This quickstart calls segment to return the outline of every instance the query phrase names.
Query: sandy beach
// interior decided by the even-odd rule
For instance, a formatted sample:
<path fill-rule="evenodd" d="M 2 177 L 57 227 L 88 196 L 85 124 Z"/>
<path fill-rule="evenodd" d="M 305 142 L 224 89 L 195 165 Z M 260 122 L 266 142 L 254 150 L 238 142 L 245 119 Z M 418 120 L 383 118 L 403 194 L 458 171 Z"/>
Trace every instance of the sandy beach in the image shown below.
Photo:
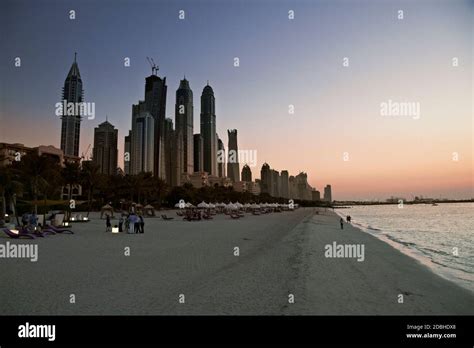
<path fill-rule="evenodd" d="M 145 235 L 105 233 L 105 220 L 99 220 L 97 214 L 92 214 L 90 223 L 76 223 L 73 228 L 75 235 L 56 235 L 31 241 L 10 239 L 0 234 L 0 243 L 38 243 L 38 262 L 31 262 L 27 259 L 0 259 L 0 313 L 4 315 L 83 315 L 87 314 L 128 315 L 149 314 L 234 315 L 405 314 L 474 314 L 474 293 L 438 276 L 426 267 L 380 240 L 347 224 L 341 231 L 338 216 L 332 212 L 322 212 L 316 216 L 314 208 L 301 208 L 295 211 L 255 216 L 247 214 L 243 219 L 233 220 L 223 214 L 210 221 L 186 222 L 177 217 L 174 212 L 168 212 L 175 220 L 164 221 L 160 218 L 146 218 Z M 329 258 L 325 256 L 325 245 L 340 244 L 364 244 L 365 256 L 361 263 L 355 258 Z M 75 304 L 70 303 L 70 295 L 75 294 Z M 289 303 L 289 294 L 294 295 L 294 303 Z M 126 247 L 130 247 L 130 256 L 125 255 Z M 184 303 L 179 302 L 180 294 L 184 295 Z M 239 247 L 239 256 L 235 256 L 235 247 Z M 403 303 L 399 303 L 399 294 L 403 294 Z"/>

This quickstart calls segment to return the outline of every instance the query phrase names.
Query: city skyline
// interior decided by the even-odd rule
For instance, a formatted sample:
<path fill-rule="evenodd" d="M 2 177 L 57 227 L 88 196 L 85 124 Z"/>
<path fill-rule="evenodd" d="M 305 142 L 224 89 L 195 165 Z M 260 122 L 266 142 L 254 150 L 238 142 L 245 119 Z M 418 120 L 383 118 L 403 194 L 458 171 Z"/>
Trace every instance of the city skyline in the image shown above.
<path fill-rule="evenodd" d="M 276 56 L 263 54 L 255 45 L 256 39 L 239 40 L 243 45 L 220 54 L 216 70 L 208 69 L 199 56 L 172 62 L 174 56 L 165 49 L 151 48 L 149 55 L 156 59 L 171 91 L 177 90 L 183 74 L 199 92 L 209 79 L 216 96 L 217 134 L 223 134 L 229 129 L 239 129 L 239 148 L 258 150 L 258 163 L 252 170 L 254 177 L 264 162 L 294 174 L 304 171 L 308 173 L 309 183 L 320 191 L 329 183 L 336 188 L 336 199 L 367 199 L 417 195 L 454 198 L 470 198 L 472 194 L 472 124 L 470 120 L 469 73 L 472 69 L 468 47 L 459 46 L 470 37 L 460 30 L 468 24 L 445 22 L 452 34 L 449 54 L 444 58 L 436 53 L 421 65 L 425 69 L 421 77 L 435 73 L 452 91 L 425 83 L 402 85 L 416 75 L 410 65 L 420 66 L 420 61 L 411 52 L 410 60 L 396 64 L 386 52 L 383 64 L 372 61 L 376 55 L 349 49 L 345 54 L 336 50 L 329 55 L 330 59 L 322 65 L 320 57 L 314 63 L 315 73 L 329 66 L 331 71 L 323 74 L 320 79 L 301 79 L 304 75 L 297 72 L 292 77 L 282 69 L 277 79 L 267 74 L 277 72 L 270 68 L 263 68 L 265 85 L 285 83 L 286 98 L 273 98 L 269 88 L 261 91 L 251 77 L 257 64 L 261 68 L 263 59 L 271 57 L 275 67 L 284 67 Z M 92 142 L 94 127 L 103 122 L 106 114 L 119 131 L 119 165 L 123 168 L 123 140 L 130 126 L 130 105 L 143 98 L 143 79 L 150 74 L 144 55 L 127 49 L 113 57 L 106 54 L 102 64 L 92 61 L 89 44 L 84 43 L 82 47 L 64 47 L 64 52 L 58 53 L 54 64 L 45 71 L 38 72 L 38 81 L 31 82 L 33 89 L 38 90 L 38 83 L 46 81 L 56 88 L 45 93 L 55 97 L 27 100 L 21 112 L 15 106 L 23 79 L 44 58 L 38 54 L 18 53 L 23 58 L 20 70 L 12 65 L 13 57 L 6 57 L 9 64 L 2 64 L 2 75 L 11 86 L 3 95 L 1 115 L 7 131 L 2 133 L 2 141 L 24 144 L 28 146 L 49 145 L 59 147 L 59 139 L 52 141 L 52 135 L 59 137 L 59 125 L 53 109 L 64 73 L 63 67 L 69 66 L 73 55 L 76 50 L 85 88 L 85 101 L 97 103 L 96 119 L 82 121 L 79 156 Z M 311 21 L 311 16 L 302 11 L 304 3 L 277 5 L 271 11 L 283 11 L 281 23 L 266 23 L 269 28 L 276 25 L 278 33 L 291 30 L 289 25 L 310 25 L 331 31 L 331 26 L 319 26 Z M 420 101 L 422 118 L 417 120 L 406 118 L 384 118 L 379 115 L 379 103 L 392 99 Z M 380 77 L 361 94 L 348 87 L 348 83 L 365 87 L 361 76 L 382 71 L 384 65 L 398 67 L 400 78 L 389 77 L 390 69 L 386 70 L 385 83 Z M 443 9 L 467 19 L 458 13 L 473 6 L 467 2 L 458 2 L 448 9 L 439 3 L 438 7 L 423 9 L 439 20 Z M 413 16 L 421 16 L 420 5 L 412 4 L 405 9 L 408 14 L 403 25 L 414 28 Z M 36 127 L 18 132 L 11 131 L 25 123 L 47 123 L 50 133 L 38 133 Z M 367 7 L 379 15 L 392 16 L 396 8 L 369 3 Z M 289 42 L 288 54 L 294 62 L 305 49 Z M 110 84 L 110 77 L 126 83 L 110 87 L 110 97 L 100 91 L 104 83 Z M 15 51 L 14 37 L 31 34 L 27 28 L 6 41 L 10 53 Z M 297 21 L 291 24 L 285 18 L 288 6 L 295 7 Z M 320 56 L 327 59 L 330 49 L 315 44 L 313 49 L 307 51 L 314 59 L 314 49 L 321 48 Z M 210 18 L 188 3 L 188 15 Z M 416 46 L 413 52 L 423 52 L 425 60 L 433 48 L 426 43 L 422 50 Z M 165 21 L 163 27 L 179 28 L 177 13 L 175 19 Z M 166 117 L 172 117 L 174 99 L 168 97 Z M 349 77 L 342 66 L 342 57 L 350 56 Z M 455 72 L 450 65 L 452 57 L 455 51 L 460 63 Z M 219 19 L 211 18 L 224 26 L 229 14 L 219 7 L 223 15 Z M 131 56 L 131 68 L 120 66 L 126 56 Z M 257 5 L 252 20 L 262 15 L 262 9 Z M 99 75 L 93 71 L 108 65 L 113 66 Z M 240 67 L 233 66 L 235 56 L 240 56 Z M 194 117 L 194 130 L 199 129 L 199 117 Z M 352 34 L 361 43 L 368 43 L 360 35 Z M 426 24 L 436 32 L 432 17 Z M 294 105 L 295 114 L 288 114 L 289 104 Z M 459 162 L 451 160 L 454 152 L 459 154 Z M 316 95 L 324 95 L 316 102 L 310 100 Z M 87 12 L 87 4 L 80 4 L 80 9 Z M 28 2 L 24 2 L 16 5 L 18 11 Z M 339 17 L 328 9 L 322 8 L 328 14 Z M 347 151 L 349 161 L 342 160 Z M 236 5 L 238 14 L 244 9 Z M 350 19 L 346 27 L 355 24 Z M 349 42 L 349 38 L 341 38 L 342 42 Z M 383 93 L 376 92 L 382 85 Z M 346 112 L 347 117 L 336 117 Z M 39 95 L 44 96 L 45 91 L 38 91 Z M 194 116 L 202 111 L 196 108 Z M 305 67 L 311 66 L 300 59 Z M 170 10 L 166 16 L 176 14 Z M 389 51 L 390 47 L 378 45 Z M 275 37 L 267 33 L 261 36 Z M 63 22 L 64 28 L 71 23 Z M 363 15 L 359 7 L 357 14 Z M 41 19 L 43 8 L 38 14 Z M 184 48 L 174 47 L 178 51 Z"/>

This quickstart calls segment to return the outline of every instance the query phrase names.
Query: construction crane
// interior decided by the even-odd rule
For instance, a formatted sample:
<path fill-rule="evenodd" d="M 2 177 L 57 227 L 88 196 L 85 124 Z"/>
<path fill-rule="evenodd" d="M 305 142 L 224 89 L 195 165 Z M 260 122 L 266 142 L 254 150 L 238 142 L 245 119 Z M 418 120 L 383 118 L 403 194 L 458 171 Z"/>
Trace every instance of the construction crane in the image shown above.
<path fill-rule="evenodd" d="M 146 57 L 151 67 L 152 71 L 152 75 L 156 75 L 156 74 L 159 69 L 159 68 L 155 63 L 153 59 L 153 58 Z"/>

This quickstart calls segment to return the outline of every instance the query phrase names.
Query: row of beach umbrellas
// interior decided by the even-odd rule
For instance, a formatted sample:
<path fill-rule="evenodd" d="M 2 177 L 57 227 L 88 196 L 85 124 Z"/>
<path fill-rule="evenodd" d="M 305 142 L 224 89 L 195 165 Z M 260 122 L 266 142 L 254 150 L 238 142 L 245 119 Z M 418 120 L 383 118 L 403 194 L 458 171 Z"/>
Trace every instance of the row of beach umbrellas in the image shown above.
<path fill-rule="evenodd" d="M 240 202 L 232 203 L 225 204 L 227 203 L 207 203 L 203 201 L 198 204 L 197 208 L 205 209 L 220 208 L 224 208 L 234 210 L 245 208 L 255 209 L 266 208 L 280 208 L 289 207 L 289 204 L 269 203 L 255 204 L 248 204 L 250 203 L 242 204 Z M 183 204 L 185 208 L 195 208 L 196 206 L 188 202 Z M 183 206 L 182 203 L 176 203 L 174 207 L 179 208 Z"/>

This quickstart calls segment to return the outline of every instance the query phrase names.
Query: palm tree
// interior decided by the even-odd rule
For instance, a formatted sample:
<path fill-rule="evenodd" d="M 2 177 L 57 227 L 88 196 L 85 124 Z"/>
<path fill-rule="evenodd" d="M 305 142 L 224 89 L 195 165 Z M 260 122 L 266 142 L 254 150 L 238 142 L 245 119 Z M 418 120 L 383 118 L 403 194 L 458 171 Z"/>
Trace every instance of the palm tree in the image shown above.
<path fill-rule="evenodd" d="M 15 203 L 14 197 L 18 194 L 22 192 L 22 184 L 15 175 L 15 172 L 11 166 L 5 166 L 0 172 L 0 193 L 2 201 L 2 220 L 5 220 L 7 204 L 8 202 L 8 205 L 13 204 L 13 211 L 16 212 Z"/>
<path fill-rule="evenodd" d="M 82 168 L 80 174 L 80 181 L 83 187 L 87 188 L 88 192 L 88 208 L 87 215 L 88 217 L 91 209 L 93 190 L 98 184 L 100 179 L 99 174 L 100 167 L 92 162 L 83 162 Z"/>
<path fill-rule="evenodd" d="M 31 152 L 22 157 L 21 161 L 15 162 L 14 169 L 18 170 L 21 179 L 24 185 L 28 187 L 34 202 L 34 210 L 37 214 L 37 203 L 39 195 L 46 190 L 49 185 L 48 179 L 58 171 L 59 171 L 59 164 L 53 158 L 46 156 L 41 156 L 36 152 Z"/>
<path fill-rule="evenodd" d="M 73 189 L 73 186 L 79 183 L 80 173 L 80 168 L 78 163 L 74 162 L 66 162 L 64 167 L 62 168 L 61 175 L 63 179 L 64 184 L 69 187 L 68 194 L 68 202 L 71 202 Z M 69 219 L 71 213 L 71 209 L 69 207 L 68 212 L 67 220 L 68 219 Z M 70 207 L 70 205 L 67 206 Z"/>

